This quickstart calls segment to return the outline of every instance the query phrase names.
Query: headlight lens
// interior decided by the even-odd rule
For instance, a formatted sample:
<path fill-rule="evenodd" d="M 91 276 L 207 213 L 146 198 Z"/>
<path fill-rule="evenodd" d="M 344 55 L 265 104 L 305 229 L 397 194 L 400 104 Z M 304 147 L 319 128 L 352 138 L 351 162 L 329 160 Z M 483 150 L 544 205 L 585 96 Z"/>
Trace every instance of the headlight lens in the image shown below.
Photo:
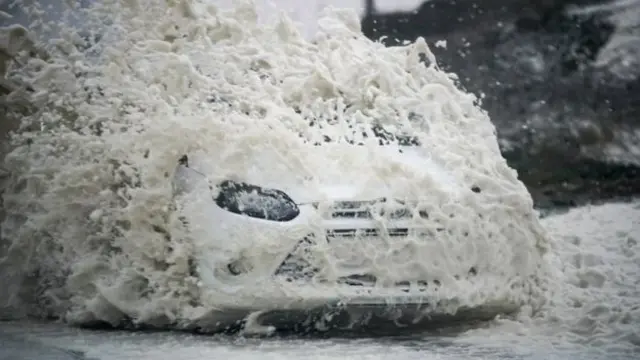
<path fill-rule="evenodd" d="M 233 181 L 224 181 L 219 186 L 219 193 L 215 199 L 216 204 L 222 208 L 233 213 L 245 215 L 256 218 L 274 221 L 290 221 L 299 215 L 299 208 L 289 196 L 281 191 Z"/>

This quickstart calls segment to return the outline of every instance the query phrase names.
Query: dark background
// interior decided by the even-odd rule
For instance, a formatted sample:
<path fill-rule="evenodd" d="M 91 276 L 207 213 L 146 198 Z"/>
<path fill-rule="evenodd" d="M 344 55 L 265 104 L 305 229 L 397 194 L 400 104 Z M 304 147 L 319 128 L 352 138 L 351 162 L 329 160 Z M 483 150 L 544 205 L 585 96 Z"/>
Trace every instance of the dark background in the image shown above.
<path fill-rule="evenodd" d="M 395 46 L 421 36 L 430 44 L 441 68 L 457 74 L 462 87 L 478 95 L 483 94 L 482 107 L 487 110 L 497 128 L 503 154 L 530 190 L 538 208 L 565 207 L 616 199 L 627 199 L 640 193 L 640 154 L 632 148 L 640 144 L 640 1 L 626 1 L 624 7 L 618 2 L 591 0 L 558 1 L 546 0 L 429 0 L 411 12 L 377 13 L 374 0 L 365 0 L 366 11 L 362 21 L 363 33 L 374 41 L 386 36 L 382 41 L 386 46 Z M 622 155 L 614 157 L 606 151 L 613 146 L 620 148 Z M 611 46 L 621 35 L 629 41 L 623 46 Z M 447 40 L 447 49 L 432 46 L 438 40 Z M 605 55 L 612 59 L 603 65 L 597 61 Z"/>

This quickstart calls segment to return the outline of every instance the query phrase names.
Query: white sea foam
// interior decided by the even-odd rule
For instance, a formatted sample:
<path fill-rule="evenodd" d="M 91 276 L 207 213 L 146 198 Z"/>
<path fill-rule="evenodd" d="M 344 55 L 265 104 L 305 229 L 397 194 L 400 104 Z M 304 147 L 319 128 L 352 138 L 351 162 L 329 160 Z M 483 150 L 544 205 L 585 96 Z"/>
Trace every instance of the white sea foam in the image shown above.
<path fill-rule="evenodd" d="M 552 268 L 556 275 L 556 281 L 550 288 L 549 302 L 542 311 L 534 315 L 523 313 L 516 319 L 502 319 L 488 329 L 473 330 L 459 340 L 490 346 L 512 346 L 533 344 L 561 349 L 575 346 L 572 351 L 577 353 L 607 356 L 611 358 L 636 358 L 640 352 L 640 295 L 640 203 L 615 203 L 574 209 L 565 214 L 551 216 L 543 220 L 543 224 L 557 240 L 550 251 Z"/>
<path fill-rule="evenodd" d="M 335 9 L 326 12 L 313 43 L 304 39 L 286 16 L 272 26 L 258 25 L 255 7 L 246 4 L 226 13 L 197 1 L 178 1 L 165 6 L 156 1 L 102 1 L 86 14 L 84 30 L 108 18 L 101 45 L 81 53 L 78 38 L 69 28 L 61 32 L 63 39 L 48 47 L 53 58 L 47 62 L 32 60 L 14 73 L 35 88 L 34 101 L 46 110 L 22 119 L 22 127 L 5 162 L 11 176 L 3 198 L 7 216 L 2 225 L 3 255 L 0 264 L 6 289 L 1 298 L 6 307 L 34 314 L 60 316 L 78 324 L 100 320 L 119 325 L 125 320 L 161 326 L 186 326 L 209 310 L 229 304 L 228 288 L 203 289 L 188 264 L 202 239 L 187 241 L 175 211 L 170 180 L 180 155 L 197 152 L 206 154 L 217 167 L 216 175 L 244 179 L 257 155 L 273 154 L 273 163 L 287 169 L 292 177 L 310 175 L 321 179 L 361 173 L 385 183 L 396 183 L 406 196 L 418 198 L 430 215 L 424 226 L 444 229 L 427 242 L 412 244 L 419 259 L 412 270 L 429 278 L 438 277 L 446 294 L 458 297 L 459 305 L 473 306 L 496 300 L 539 309 L 551 275 L 544 257 L 549 240 L 532 207 L 532 198 L 499 153 L 494 127 L 472 97 L 456 88 L 451 78 L 436 67 L 433 55 L 423 40 L 404 47 L 387 48 L 362 36 L 355 12 Z M 374 159 L 350 158 L 349 150 L 317 157 L 321 150 L 308 144 L 323 135 L 318 128 L 308 126 L 312 118 L 329 129 L 378 123 L 400 127 L 421 138 L 424 153 L 455 181 L 444 185 L 432 173 L 410 169 L 381 156 Z M 290 288 L 266 289 L 258 282 L 232 295 L 236 306 L 268 300 L 272 293 L 300 299 L 311 295 Z M 242 242 L 255 258 L 269 250 L 273 243 L 257 241 L 254 233 L 243 239 L 228 239 L 230 251 Z M 459 281 L 453 275 L 466 274 L 471 266 L 478 270 L 475 279 Z M 386 262 L 388 278 L 400 267 Z"/>

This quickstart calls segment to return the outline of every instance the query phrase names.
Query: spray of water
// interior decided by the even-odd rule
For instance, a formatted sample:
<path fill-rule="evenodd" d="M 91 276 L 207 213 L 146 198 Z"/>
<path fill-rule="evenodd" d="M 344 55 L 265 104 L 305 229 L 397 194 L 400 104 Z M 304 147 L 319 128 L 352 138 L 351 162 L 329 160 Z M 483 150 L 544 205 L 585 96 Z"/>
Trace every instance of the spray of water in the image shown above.
<path fill-rule="evenodd" d="M 82 30 L 58 24 L 55 39 L 46 43 L 47 59 L 19 52 L 7 77 L 29 88 L 13 92 L 28 92 L 32 110 L 20 113 L 20 128 L 14 135 L 4 165 L 10 174 L 5 187 L 0 268 L 3 274 L 0 301 L 4 313 L 60 317 L 74 323 L 104 322 L 119 326 L 128 322 L 167 327 L 188 326 L 212 309 L 220 309 L 229 304 L 274 306 L 285 299 L 310 297 L 314 294 L 276 283 L 269 287 L 258 281 L 239 289 L 204 287 L 191 265 L 195 253 L 210 245 L 222 254 L 243 251 L 256 262 L 279 242 L 250 233 L 217 245 L 189 235 L 179 220 L 180 210 L 173 196 L 171 179 L 182 154 L 201 154 L 211 162 L 199 169 L 213 182 L 228 178 L 243 180 L 253 174 L 257 158 L 299 183 L 313 177 L 316 186 L 343 177 L 367 190 L 370 183 L 391 184 L 398 195 L 415 200 L 430 216 L 422 224 L 434 232 L 428 241 L 407 240 L 394 246 L 411 246 L 415 255 L 410 269 L 388 260 L 369 270 L 393 280 L 402 271 L 442 282 L 441 296 L 456 296 L 459 306 L 472 306 L 498 300 L 538 309 L 544 301 L 549 273 L 544 257 L 549 240 L 532 207 L 532 199 L 500 154 L 493 125 L 474 97 L 456 88 L 450 75 L 440 71 L 425 41 L 389 49 L 362 36 L 355 12 L 332 9 L 325 12 L 313 43 L 304 39 L 286 16 L 272 25 L 259 24 L 254 6 L 248 3 L 226 12 L 202 1 L 107 1 L 97 2 L 84 11 L 72 6 L 68 16 L 83 17 Z M 377 143 L 357 136 L 376 123 L 418 137 L 425 164 L 438 164 L 440 174 L 403 165 L 383 156 Z M 349 152 L 353 145 L 339 142 L 333 147 L 312 145 L 327 134 L 361 141 L 368 152 Z M 472 266 L 478 273 L 473 279 L 460 279 L 455 275 L 466 274 Z M 34 28 L 53 28 L 44 23 L 33 22 Z M 20 30 L 4 29 L 6 36 Z M 322 255 L 326 247 L 313 250 Z"/>

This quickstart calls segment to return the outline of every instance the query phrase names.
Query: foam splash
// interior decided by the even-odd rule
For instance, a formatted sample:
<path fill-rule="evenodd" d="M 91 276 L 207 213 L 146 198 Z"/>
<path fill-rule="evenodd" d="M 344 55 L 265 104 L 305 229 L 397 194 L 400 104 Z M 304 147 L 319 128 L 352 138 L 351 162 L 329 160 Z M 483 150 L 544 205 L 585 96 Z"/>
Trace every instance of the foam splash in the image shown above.
<path fill-rule="evenodd" d="M 638 243 L 640 236 L 640 204 L 636 201 L 632 203 L 615 203 L 573 209 L 567 213 L 546 217 L 542 223 L 558 241 L 554 243 L 551 253 L 551 262 L 555 280 L 548 298 L 549 302 L 541 311 L 533 315 L 524 311 L 515 319 L 500 319 L 490 328 L 470 331 L 458 340 L 490 347 L 516 347 L 531 344 L 574 352 L 582 357 L 586 354 L 611 358 L 636 358 L 640 351 L 640 333 L 637 326 L 640 315 L 640 290 L 637 279 L 640 272 L 640 253 Z"/>
<path fill-rule="evenodd" d="M 356 12 L 332 9 L 319 22 L 319 33 L 312 43 L 305 40 L 286 16 L 271 26 L 258 25 L 255 7 L 248 3 L 228 12 L 198 1 L 109 1 L 98 3 L 85 13 L 85 32 L 109 19 L 100 44 L 85 43 L 73 29 L 63 27 L 62 38 L 49 43 L 49 61 L 30 59 L 11 74 L 32 86 L 34 100 L 44 110 L 23 118 L 4 165 L 12 173 L 3 199 L 7 215 L 2 225 L 3 257 L 0 263 L 8 291 L 1 296 L 6 308 L 19 309 L 31 315 L 62 317 L 73 323 L 106 322 L 117 326 L 128 322 L 165 327 L 186 327 L 213 309 L 218 309 L 232 301 L 236 305 L 262 303 L 266 308 L 283 299 L 314 296 L 291 287 L 266 289 L 259 283 L 232 293 L 226 288 L 204 289 L 189 265 L 203 239 L 189 240 L 177 216 L 170 179 L 180 156 L 190 153 L 207 154 L 216 168 L 216 179 L 248 177 L 255 157 L 273 154 L 273 162 L 300 179 L 309 174 L 327 180 L 349 173 L 363 174 L 386 183 L 396 183 L 406 196 L 418 196 L 431 213 L 429 226 L 448 229 L 430 243 L 417 246 L 421 261 L 413 271 L 439 277 L 445 289 L 459 298 L 459 307 L 499 300 L 540 308 L 549 274 L 543 257 L 549 241 L 533 210 L 531 197 L 500 154 L 493 125 L 472 96 L 457 89 L 451 78 L 436 67 L 434 57 L 423 39 L 405 47 L 387 48 L 362 36 Z M 310 143 L 326 134 L 308 124 L 312 120 L 322 121 L 326 130 L 377 123 L 402 129 L 420 138 L 425 155 L 455 179 L 455 192 L 427 173 L 404 168 L 382 158 L 375 164 L 350 157 L 348 151 L 322 157 Z M 244 239 L 229 239 L 230 249 L 248 243 L 254 258 L 269 250 L 270 241 L 256 241 L 252 233 Z M 474 265 L 479 273 L 475 284 L 457 283 L 453 275 L 467 272 Z M 392 279 L 395 267 L 389 266 L 387 275 Z"/>

